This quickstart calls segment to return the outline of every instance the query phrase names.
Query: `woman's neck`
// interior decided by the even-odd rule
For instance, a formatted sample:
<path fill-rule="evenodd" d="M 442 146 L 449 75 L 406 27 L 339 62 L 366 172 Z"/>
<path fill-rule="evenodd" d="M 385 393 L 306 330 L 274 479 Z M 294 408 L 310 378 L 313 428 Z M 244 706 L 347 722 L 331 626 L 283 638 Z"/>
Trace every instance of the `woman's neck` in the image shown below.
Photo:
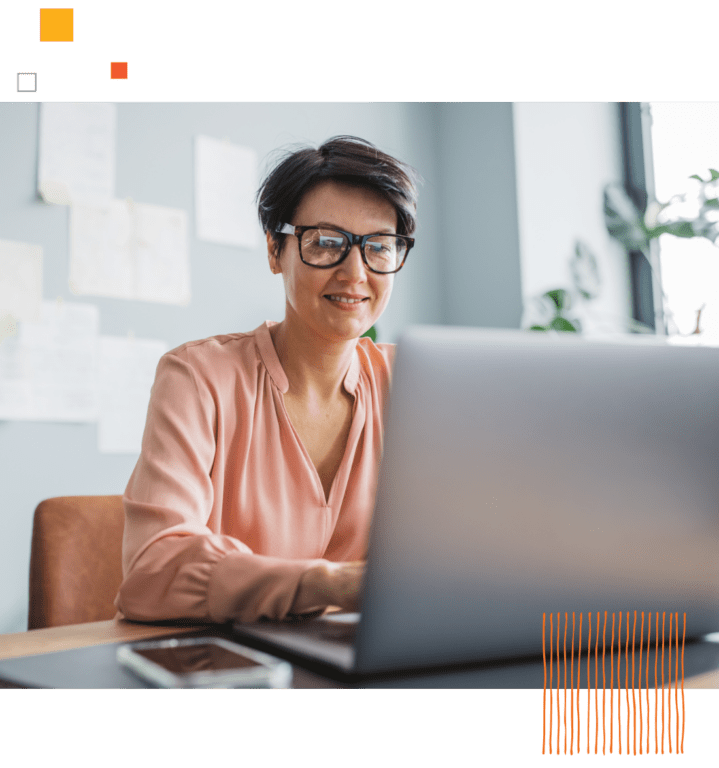
<path fill-rule="evenodd" d="M 356 340 L 332 342 L 314 335 L 305 328 L 300 331 L 286 319 L 269 328 L 275 349 L 289 383 L 288 394 L 295 397 L 326 401 L 331 400 L 341 393 L 344 379 L 351 364 L 356 345 Z"/>

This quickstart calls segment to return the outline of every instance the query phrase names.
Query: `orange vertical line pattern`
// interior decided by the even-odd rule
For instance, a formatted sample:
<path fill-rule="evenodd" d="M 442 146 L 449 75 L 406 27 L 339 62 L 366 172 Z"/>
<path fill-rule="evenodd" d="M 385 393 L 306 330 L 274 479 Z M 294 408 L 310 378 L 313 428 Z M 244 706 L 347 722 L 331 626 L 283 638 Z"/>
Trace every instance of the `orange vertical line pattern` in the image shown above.
<path fill-rule="evenodd" d="M 599 724 L 598 717 L 598 647 L 599 631 L 600 613 L 597 612 L 596 634 L 595 645 L 595 754 L 598 754 L 598 728 Z"/>
<path fill-rule="evenodd" d="M 643 732 L 643 722 L 642 701 L 641 696 L 642 682 L 641 678 L 642 674 L 643 646 L 644 613 L 642 610 L 641 617 L 640 642 L 639 678 L 638 683 L 639 713 L 640 720 L 639 741 L 639 751 L 640 755 L 643 754 L 642 746 Z"/>
<path fill-rule="evenodd" d="M 629 682 L 628 678 L 629 662 L 628 648 L 629 638 L 628 629 L 629 631 L 629 612 L 627 612 L 626 619 L 626 626 L 625 633 L 626 637 L 625 656 L 625 689 L 627 709 L 626 753 L 629 754 L 630 748 L 630 741 L 629 737 L 630 721 L 629 692 Z"/>
<path fill-rule="evenodd" d="M 664 700 L 664 642 L 665 616 L 666 612 L 664 611 L 662 615 L 662 641 L 661 664 L 661 680 L 662 702 L 662 720 L 661 743 L 661 754 L 664 754 L 664 721 L 665 717 Z"/>
<path fill-rule="evenodd" d="M 613 674 L 614 670 L 613 657 L 613 649 L 615 633 L 615 614 L 613 611 L 612 618 L 612 631 L 610 657 L 610 755 L 613 751 Z"/>
<path fill-rule="evenodd" d="M 673 613 L 670 612 L 669 638 L 668 659 L 668 676 L 667 707 L 668 725 L 667 729 L 669 750 L 670 754 L 672 753 L 671 724 L 671 673 L 672 669 L 671 665 L 672 651 L 672 637 Z"/>
<path fill-rule="evenodd" d="M 657 670 L 657 665 L 659 654 L 659 639 L 658 616 L 658 610 L 656 614 L 655 641 L 655 666 L 654 670 L 655 674 L 655 754 L 658 754 L 658 693 Z"/>
<path fill-rule="evenodd" d="M 570 676 L 570 726 L 571 730 L 570 743 L 570 755 L 573 755 L 574 719 L 574 693 L 573 670 L 574 645 L 575 643 L 575 613 L 573 610 L 572 642 L 571 647 Z M 566 677 L 565 679 L 565 685 L 566 683 Z"/>
<path fill-rule="evenodd" d="M 676 718 L 676 731 L 675 750 L 678 755 L 679 752 L 679 717 L 678 694 L 679 657 L 678 636 L 678 611 L 675 615 L 675 696 Z"/>
<path fill-rule="evenodd" d="M 589 723 L 590 713 L 590 706 L 591 676 L 590 672 L 591 648 L 591 610 L 588 614 L 588 620 L 589 624 L 588 631 L 587 662 L 587 691 L 588 695 L 587 700 L 587 754 L 590 754 L 590 727 Z"/>
<path fill-rule="evenodd" d="M 543 612 L 542 630 L 543 648 L 543 670 L 544 674 L 543 691 L 543 722 L 542 745 L 542 754 L 545 754 L 546 736 L 546 688 L 547 676 L 546 653 L 546 612 Z"/>
<path fill-rule="evenodd" d="M 605 643 L 606 633 L 607 611 L 605 610 L 604 616 L 602 644 L 603 648 L 602 659 L 603 686 L 602 707 L 602 720 L 603 742 L 603 755 L 605 754 L 606 738 L 606 730 L 605 725 L 606 721 L 605 714 L 605 692 L 606 688 L 605 671 Z"/>
<path fill-rule="evenodd" d="M 618 693 L 618 730 L 619 754 L 621 754 L 622 745 L 621 736 L 621 676 L 620 672 L 621 668 L 621 639 L 622 619 L 623 613 L 619 612 L 618 643 L 618 660 L 617 671 Z"/>
<path fill-rule="evenodd" d="M 648 612 L 648 619 L 647 649 L 646 658 L 646 665 L 645 678 L 646 696 L 647 728 L 646 754 L 649 754 L 650 748 L 650 715 L 649 692 L 649 658 L 650 648 L 651 626 L 651 612 Z"/>
<path fill-rule="evenodd" d="M 583 612 L 580 612 L 579 633 L 578 664 L 577 691 L 577 751 L 580 752 L 580 721 L 579 698 L 581 667 L 581 654 L 582 632 L 582 622 Z"/>
<path fill-rule="evenodd" d="M 682 650 L 682 727 L 681 750 L 682 755 L 684 751 L 684 748 L 683 750 L 685 722 L 685 710 L 684 687 L 684 652 L 686 628 L 686 614 L 684 611 L 683 618 L 683 627 Z"/>
<path fill-rule="evenodd" d="M 561 720 L 560 715 L 560 701 L 559 692 L 561 672 L 560 661 L 560 631 L 561 615 L 558 611 L 557 618 L 557 628 L 556 651 L 557 675 L 557 736 L 556 753 L 559 754 Z"/>
<path fill-rule="evenodd" d="M 564 709 L 563 713 L 564 717 L 564 753 L 566 756 L 567 746 L 567 729 L 566 718 L 567 714 L 566 711 L 567 689 L 566 685 L 567 669 L 566 638 L 567 633 L 568 615 L 566 611 L 565 613 L 563 649 L 564 661 Z"/>
<path fill-rule="evenodd" d="M 637 613 L 635 609 L 634 614 L 633 630 L 632 639 L 632 703 L 633 725 L 633 753 L 636 757 L 636 712 L 635 687 L 635 671 L 634 667 L 635 657 L 635 637 Z"/>
<path fill-rule="evenodd" d="M 553 613 L 550 613 L 550 689 L 549 693 L 550 709 L 549 734 L 549 753 L 552 754 L 552 744 L 551 739 L 552 733 L 553 711 L 553 696 L 552 698 L 553 690 Z"/>

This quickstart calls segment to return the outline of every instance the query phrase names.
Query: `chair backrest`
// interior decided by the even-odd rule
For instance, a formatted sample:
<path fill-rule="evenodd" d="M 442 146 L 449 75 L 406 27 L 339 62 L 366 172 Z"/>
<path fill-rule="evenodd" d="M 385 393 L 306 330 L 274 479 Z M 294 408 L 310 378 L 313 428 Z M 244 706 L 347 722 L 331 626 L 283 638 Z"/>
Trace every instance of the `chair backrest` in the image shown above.
<path fill-rule="evenodd" d="M 111 619 L 117 614 L 113 602 L 122 580 L 122 567 L 121 560 L 124 514 L 121 495 L 106 496 L 81 496 L 52 498 L 42 501 L 35 510 L 31 549 L 30 568 L 29 629 L 67 625 Z"/>

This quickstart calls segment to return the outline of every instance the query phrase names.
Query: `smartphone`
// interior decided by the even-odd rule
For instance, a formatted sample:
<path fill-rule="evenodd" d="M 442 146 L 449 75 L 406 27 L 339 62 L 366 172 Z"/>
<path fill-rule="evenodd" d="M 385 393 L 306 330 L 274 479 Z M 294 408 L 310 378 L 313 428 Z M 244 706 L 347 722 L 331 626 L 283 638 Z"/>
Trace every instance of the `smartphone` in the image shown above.
<path fill-rule="evenodd" d="M 292 680 L 292 670 L 291 665 L 272 656 L 220 638 L 185 638 L 138 642 L 119 646 L 117 652 L 118 662 L 144 681 L 155 687 L 168 688 L 290 688 Z"/>

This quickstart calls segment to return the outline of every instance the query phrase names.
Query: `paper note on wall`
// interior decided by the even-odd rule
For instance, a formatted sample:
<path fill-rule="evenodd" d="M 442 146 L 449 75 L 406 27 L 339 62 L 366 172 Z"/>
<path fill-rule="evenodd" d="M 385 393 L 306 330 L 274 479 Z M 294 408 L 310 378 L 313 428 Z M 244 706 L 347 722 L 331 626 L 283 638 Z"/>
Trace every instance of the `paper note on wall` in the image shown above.
<path fill-rule="evenodd" d="M 0 346 L 0 419 L 5 420 L 92 422 L 97 420 L 98 412 L 97 380 L 98 368 L 99 314 L 97 306 L 68 302 L 42 302 L 39 321 L 35 322 L 24 321 L 19 324 L 19 331 L 15 336 L 6 338 Z"/>
<path fill-rule="evenodd" d="M 260 232 L 254 200 L 257 187 L 257 156 L 252 149 L 205 136 L 197 136 L 195 142 L 195 196 L 196 234 L 199 239 L 217 243 L 253 248 L 258 245 Z"/>
<path fill-rule="evenodd" d="M 40 194 L 46 202 L 67 205 L 76 201 L 99 202 L 111 199 L 114 195 L 115 173 L 116 108 L 114 104 L 94 103 L 45 103 L 41 105 L 39 140 L 38 183 Z"/>
<path fill-rule="evenodd" d="M 147 412 L 150 394 L 158 361 L 169 347 L 165 342 L 155 340 L 102 336 L 100 340 L 100 414 L 98 428 L 98 446 L 101 453 L 139 453 Z"/>
<path fill-rule="evenodd" d="M 101 205 L 73 205 L 70 214 L 70 261 L 69 284 L 73 293 L 119 298 L 133 298 L 135 291 L 132 224 L 129 205 L 126 201 L 113 200 Z"/>
<path fill-rule="evenodd" d="M 140 300 L 185 305 L 190 302 L 190 270 L 187 213 L 183 210 L 150 205 L 135 204 L 134 209 L 134 253 L 136 281 L 136 298 Z"/>
<path fill-rule="evenodd" d="M 11 314 L 6 314 L 4 315 L 0 315 L 0 344 L 7 338 L 16 335 L 18 322 Z"/>
<path fill-rule="evenodd" d="M 73 204 L 70 217 L 70 267 L 69 284 L 72 293 L 185 305 L 190 301 L 190 278 L 187 215 L 184 210 L 135 203 L 131 201 L 113 200 L 101 205 Z"/>
<path fill-rule="evenodd" d="M 42 297 L 42 263 L 43 251 L 41 246 L 19 242 L 0 240 L 0 319 L 9 315 L 16 320 L 39 320 Z"/>

